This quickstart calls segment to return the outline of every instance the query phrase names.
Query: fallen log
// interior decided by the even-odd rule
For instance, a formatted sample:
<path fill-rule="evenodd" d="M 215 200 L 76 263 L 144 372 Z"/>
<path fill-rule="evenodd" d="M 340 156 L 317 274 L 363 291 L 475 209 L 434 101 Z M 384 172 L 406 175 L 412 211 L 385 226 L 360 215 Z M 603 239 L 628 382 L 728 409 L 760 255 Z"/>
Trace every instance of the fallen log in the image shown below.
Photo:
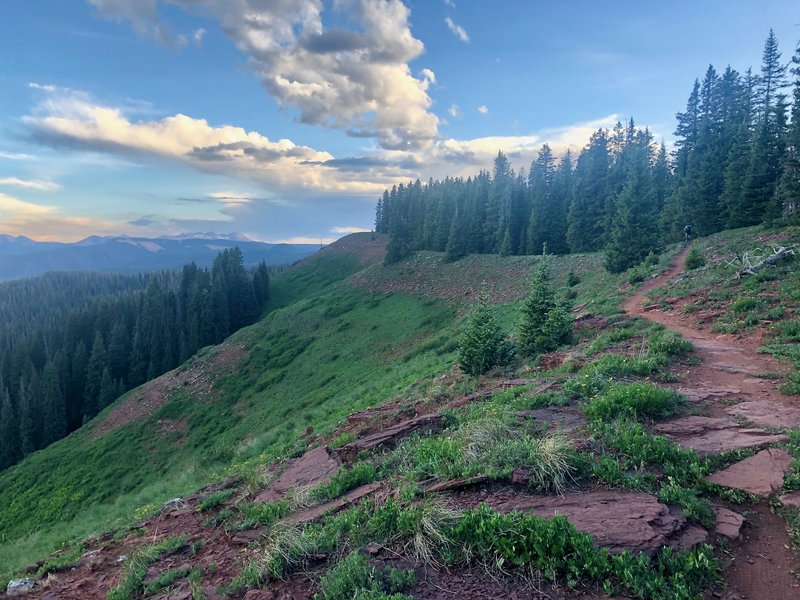
<path fill-rule="evenodd" d="M 737 272 L 737 279 L 747 275 L 754 275 L 759 271 L 770 266 L 774 266 L 784 258 L 796 256 L 794 248 L 779 247 L 781 248 L 773 248 L 773 254 L 764 258 L 752 265 L 752 260 L 760 258 L 760 254 L 756 251 L 752 252 L 748 251 L 741 255 L 737 254 L 735 259 L 726 264 L 733 265 L 738 261 L 740 266 Z"/>

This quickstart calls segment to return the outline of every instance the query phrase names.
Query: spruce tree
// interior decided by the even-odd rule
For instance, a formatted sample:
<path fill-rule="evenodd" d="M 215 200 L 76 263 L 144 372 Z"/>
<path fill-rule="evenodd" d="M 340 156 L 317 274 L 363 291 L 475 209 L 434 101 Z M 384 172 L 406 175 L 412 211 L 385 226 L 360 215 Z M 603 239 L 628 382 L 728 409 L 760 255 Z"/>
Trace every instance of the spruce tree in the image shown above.
<path fill-rule="evenodd" d="M 605 252 L 605 268 L 612 273 L 619 273 L 641 262 L 651 252 L 658 253 L 662 246 L 663 241 L 658 234 L 657 226 L 658 220 L 653 197 L 652 178 L 650 173 L 649 150 L 647 143 L 643 141 L 638 144 L 635 155 L 632 160 L 624 187 L 616 202 L 616 209 L 607 246 Z"/>
<path fill-rule="evenodd" d="M 22 456 L 28 456 L 36 450 L 36 409 L 29 385 L 25 383 L 24 379 L 20 379 L 18 390 L 19 422 L 19 431 L 20 449 Z"/>
<path fill-rule="evenodd" d="M 8 390 L 6 387 L 0 384 L 0 470 L 4 469 L 14 464 L 21 458 L 19 436 L 20 430 L 18 416 Z"/>
<path fill-rule="evenodd" d="M 57 368 L 54 362 L 49 362 L 44 369 L 42 376 L 43 407 L 42 446 L 46 446 L 60 439 L 66 435 L 67 431 L 66 406 L 59 382 Z"/>
<path fill-rule="evenodd" d="M 96 331 L 92 349 L 86 370 L 86 376 L 84 413 L 90 418 L 96 415 L 102 407 L 100 406 L 99 401 L 100 392 L 103 373 L 107 366 L 108 357 L 101 331 Z"/>
<path fill-rule="evenodd" d="M 531 286 L 531 290 L 523 305 L 518 330 L 518 342 L 520 353 L 529 356 L 533 356 L 554 350 L 571 339 L 571 323 L 564 307 L 559 304 L 549 284 L 550 274 L 548 256 L 544 255 L 534 273 Z"/>
<path fill-rule="evenodd" d="M 484 374 L 496 367 L 509 364 L 513 358 L 513 349 L 500 325 L 492 313 L 488 305 L 488 298 L 485 292 L 479 296 L 477 305 L 470 316 L 461 338 L 458 353 L 459 366 L 464 373 L 474 376 Z"/>

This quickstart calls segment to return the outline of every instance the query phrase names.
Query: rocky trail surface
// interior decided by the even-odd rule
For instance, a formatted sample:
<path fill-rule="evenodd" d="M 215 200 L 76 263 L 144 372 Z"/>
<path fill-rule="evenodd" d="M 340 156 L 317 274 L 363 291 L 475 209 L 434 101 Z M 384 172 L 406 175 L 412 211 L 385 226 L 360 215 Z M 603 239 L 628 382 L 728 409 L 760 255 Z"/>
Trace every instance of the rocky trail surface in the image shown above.
<path fill-rule="evenodd" d="M 788 536 L 785 522 L 770 509 L 769 499 L 779 490 L 791 465 L 791 458 L 784 450 L 769 447 L 786 439 L 781 431 L 796 427 L 800 422 L 800 402 L 779 392 L 775 383 L 756 375 L 783 371 L 786 367 L 769 356 L 757 353 L 758 344 L 751 340 L 727 334 L 719 334 L 696 327 L 678 311 L 647 303 L 647 294 L 655 288 L 667 285 L 683 274 L 687 249 L 677 256 L 668 271 L 649 282 L 622 303 L 625 311 L 678 332 L 693 344 L 699 364 L 684 365 L 678 374 L 680 378 L 679 391 L 694 403 L 698 412 L 706 412 L 710 417 L 695 416 L 682 418 L 660 425 L 657 431 L 672 438 L 683 447 L 696 449 L 700 455 L 716 454 L 724 450 L 765 446 L 764 450 L 709 477 L 713 483 L 751 493 L 764 498 L 746 512 L 740 536 L 732 545 L 730 565 L 724 575 L 728 587 L 722 597 L 728 600 L 781 600 L 800 597 L 800 562 Z M 718 528 L 730 514 L 728 509 L 720 505 L 717 510 Z M 784 496 L 784 501 L 791 502 L 793 498 Z"/>

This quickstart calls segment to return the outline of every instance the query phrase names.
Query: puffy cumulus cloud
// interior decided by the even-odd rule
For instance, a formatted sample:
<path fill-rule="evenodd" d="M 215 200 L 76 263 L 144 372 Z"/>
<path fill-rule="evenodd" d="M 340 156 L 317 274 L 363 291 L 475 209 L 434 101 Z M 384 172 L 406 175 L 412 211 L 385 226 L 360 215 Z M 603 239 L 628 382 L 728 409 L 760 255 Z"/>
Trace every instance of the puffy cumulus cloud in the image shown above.
<path fill-rule="evenodd" d="M 461 112 L 460 108 L 457 104 L 453 103 L 448 109 L 448 114 L 453 118 L 457 118 L 461 116 Z"/>
<path fill-rule="evenodd" d="M 24 235 L 41 240 L 75 241 L 93 234 L 106 234 L 119 233 L 122 228 L 120 224 L 97 218 L 63 215 L 58 207 L 31 203 L 0 192 L 0 221 L 3 233 L 14 235 Z"/>
<path fill-rule="evenodd" d="M 101 105 L 84 93 L 57 88 L 46 93 L 46 98 L 23 120 L 32 127 L 34 139 L 52 146 L 64 146 L 93 151 L 130 154 L 145 157 L 166 157 L 207 172 L 234 175 L 281 188 L 296 190 L 305 189 L 362 194 L 377 194 L 391 179 L 363 180 L 329 162 L 335 160 L 330 153 L 299 145 L 287 139 L 272 140 L 260 133 L 229 125 L 213 126 L 206 121 L 180 114 L 159 119 L 131 121 L 122 109 Z M 240 196 L 235 203 L 243 203 Z"/>
<path fill-rule="evenodd" d="M 469 43 L 469 37 L 465 29 L 461 26 L 455 23 L 449 16 L 445 18 L 445 22 L 448 28 L 461 42 L 465 43 Z"/>
<path fill-rule="evenodd" d="M 49 181 L 20 179 L 16 177 L 7 177 L 5 178 L 0 178 L 0 186 L 14 186 L 39 191 L 55 191 L 62 188 L 59 184 Z"/>
<path fill-rule="evenodd" d="M 250 58 L 252 67 L 269 93 L 284 108 L 297 110 L 300 122 L 345 130 L 351 136 L 376 138 L 383 148 L 408 149 L 424 147 L 437 138 L 439 120 L 430 110 L 432 102 L 426 90 L 434 80 L 432 71 L 424 70 L 419 78 L 412 76 L 408 63 L 422 54 L 425 45 L 412 35 L 409 24 L 409 8 L 400 0 L 336 0 L 332 7 L 356 26 L 351 29 L 326 28 L 321 20 L 324 7 L 322 0 L 169 0 L 186 9 L 215 18 L 241 51 Z M 158 0 L 89 0 L 106 16 L 127 19 L 139 30 L 152 32 L 158 25 Z"/>

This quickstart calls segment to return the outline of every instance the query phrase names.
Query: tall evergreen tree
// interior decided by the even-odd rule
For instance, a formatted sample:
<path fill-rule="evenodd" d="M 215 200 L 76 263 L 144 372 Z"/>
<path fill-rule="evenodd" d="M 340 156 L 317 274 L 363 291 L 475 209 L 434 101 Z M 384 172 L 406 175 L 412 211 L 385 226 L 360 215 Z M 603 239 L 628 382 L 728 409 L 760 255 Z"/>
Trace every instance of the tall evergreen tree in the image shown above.
<path fill-rule="evenodd" d="M 587 147 L 582 150 L 578 158 L 574 176 L 573 194 L 569 210 L 569 223 L 567 238 L 572 252 L 589 252 L 599 250 L 603 245 L 604 233 L 603 228 L 607 207 L 607 182 L 610 158 L 608 148 L 608 136 L 604 130 L 599 130 L 593 134 Z"/>
<path fill-rule="evenodd" d="M 96 415 L 102 407 L 99 403 L 100 390 L 103 373 L 107 366 L 108 358 L 103 337 L 100 331 L 96 331 L 94 340 L 89 360 L 86 368 L 85 401 L 85 414 L 90 418 Z"/>

